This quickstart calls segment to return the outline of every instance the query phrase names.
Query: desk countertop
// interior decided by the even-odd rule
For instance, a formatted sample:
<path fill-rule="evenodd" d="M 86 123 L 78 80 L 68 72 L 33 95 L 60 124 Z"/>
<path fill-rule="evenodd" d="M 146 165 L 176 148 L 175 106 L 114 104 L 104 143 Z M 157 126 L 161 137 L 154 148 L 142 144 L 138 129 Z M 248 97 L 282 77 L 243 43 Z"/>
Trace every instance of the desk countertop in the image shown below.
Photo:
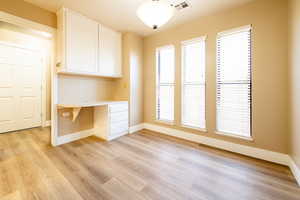
<path fill-rule="evenodd" d="M 89 107 L 102 106 L 106 105 L 110 105 L 124 103 L 129 103 L 126 101 L 98 101 L 96 102 L 83 102 L 69 103 L 65 103 L 57 104 L 57 107 L 60 108 L 74 108 Z"/>

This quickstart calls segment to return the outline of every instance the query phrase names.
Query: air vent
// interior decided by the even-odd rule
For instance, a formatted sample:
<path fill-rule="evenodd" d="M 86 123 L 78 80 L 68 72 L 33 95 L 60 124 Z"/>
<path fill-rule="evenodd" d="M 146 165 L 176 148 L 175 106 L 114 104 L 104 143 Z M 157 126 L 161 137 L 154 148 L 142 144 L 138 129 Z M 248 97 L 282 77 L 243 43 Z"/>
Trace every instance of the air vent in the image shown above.
<path fill-rule="evenodd" d="M 176 4 L 173 6 L 178 10 L 180 10 L 190 7 L 189 3 L 187 1 L 183 1 L 183 2 Z"/>

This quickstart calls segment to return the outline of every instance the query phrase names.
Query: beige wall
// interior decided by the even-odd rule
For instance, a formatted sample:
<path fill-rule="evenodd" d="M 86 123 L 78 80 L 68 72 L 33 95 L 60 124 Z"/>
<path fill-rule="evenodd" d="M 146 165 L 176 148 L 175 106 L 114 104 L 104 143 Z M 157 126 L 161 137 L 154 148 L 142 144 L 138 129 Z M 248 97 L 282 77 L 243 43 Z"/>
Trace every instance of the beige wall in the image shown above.
<path fill-rule="evenodd" d="M 290 147 L 291 147 L 290 151 L 291 155 L 300 168 L 300 0 L 290 0 L 290 5 L 289 9 L 290 17 L 290 43 L 289 41 L 290 47 L 289 51 L 290 59 L 290 92 L 291 100 L 290 104 L 291 114 L 290 118 L 291 126 L 291 140 Z"/>
<path fill-rule="evenodd" d="M 5 23 L 0 23 L 0 41 L 2 41 L 20 45 L 25 46 L 31 48 L 43 50 L 50 50 L 51 41 L 25 33 L 27 31 L 22 29 Z M 51 67 L 49 63 L 46 68 L 46 120 L 50 120 L 51 116 Z M 48 55 L 50 55 L 49 53 L 48 51 Z"/>
<path fill-rule="evenodd" d="M 283 0 L 257 0 L 241 7 L 226 11 L 207 17 L 203 17 L 172 29 L 155 34 L 144 39 L 144 121 L 150 123 L 155 123 L 155 49 L 160 46 L 172 44 L 176 46 L 176 77 L 175 100 L 175 121 L 176 125 L 170 127 L 203 135 L 209 137 L 215 138 L 283 153 L 288 153 L 288 83 L 287 28 L 287 1 Z M 218 32 L 249 24 L 253 24 L 253 132 L 254 142 L 252 142 L 214 134 L 215 127 L 216 109 L 215 99 L 216 77 L 216 35 Z M 181 92 L 180 83 L 181 72 L 180 59 L 181 55 L 180 42 L 187 39 L 207 35 L 207 93 L 206 105 L 207 113 L 207 125 L 208 133 L 205 133 L 190 129 L 180 128 L 180 122 L 181 107 L 180 96 Z"/>
<path fill-rule="evenodd" d="M 31 4 L 26 2 L 22 0 L 0 0 L 0 11 L 6 12 L 13 15 L 27 19 L 46 25 L 53 27 L 56 27 L 56 14 L 43 9 Z"/>
<path fill-rule="evenodd" d="M 117 82 L 115 93 L 115 100 L 128 100 L 130 107 L 130 126 L 138 125 L 143 122 L 143 38 L 133 33 L 124 33 L 122 37 L 122 42 L 123 48 L 122 46 L 123 64 L 123 78 Z"/>

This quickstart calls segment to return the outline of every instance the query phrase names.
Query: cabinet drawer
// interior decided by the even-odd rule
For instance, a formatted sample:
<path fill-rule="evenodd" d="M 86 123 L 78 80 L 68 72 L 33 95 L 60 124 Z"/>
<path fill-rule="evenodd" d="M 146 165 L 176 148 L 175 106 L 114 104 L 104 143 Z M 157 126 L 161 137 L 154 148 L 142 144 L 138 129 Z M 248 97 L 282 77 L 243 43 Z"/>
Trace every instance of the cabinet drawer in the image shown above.
<path fill-rule="evenodd" d="M 111 113 L 110 116 L 110 122 L 113 123 L 117 123 L 123 121 L 127 121 L 128 123 L 128 112 L 126 109 L 126 111 Z"/>
<path fill-rule="evenodd" d="M 122 133 L 123 132 L 128 131 L 129 128 L 128 121 L 121 121 L 123 122 L 115 123 L 111 123 L 110 126 L 110 133 L 112 136 L 116 134 Z"/>
<path fill-rule="evenodd" d="M 110 105 L 109 107 L 110 113 L 120 112 L 123 111 L 128 111 L 128 104 L 126 103 L 122 103 L 124 104 L 118 104 Z"/>

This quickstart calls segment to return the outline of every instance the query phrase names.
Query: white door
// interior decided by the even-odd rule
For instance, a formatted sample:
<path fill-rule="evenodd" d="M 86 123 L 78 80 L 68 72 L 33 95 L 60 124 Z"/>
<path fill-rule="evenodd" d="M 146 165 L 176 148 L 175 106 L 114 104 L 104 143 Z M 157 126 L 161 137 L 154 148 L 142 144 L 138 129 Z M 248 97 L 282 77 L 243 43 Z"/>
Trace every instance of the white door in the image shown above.
<path fill-rule="evenodd" d="M 0 43 L 0 133 L 24 129 L 41 126 L 41 88 L 42 66 L 42 58 L 41 53 L 30 50 Z"/>
<path fill-rule="evenodd" d="M 100 25 L 99 28 L 99 73 L 100 75 L 109 76 L 122 76 L 122 64 L 121 59 L 122 61 L 122 38 L 121 33 L 119 33 L 104 26 Z"/>
<path fill-rule="evenodd" d="M 66 66 L 68 71 L 88 73 L 95 73 L 98 71 L 97 67 L 98 45 L 98 23 L 88 18 L 70 10 L 66 11 L 66 56 L 67 54 L 66 61 Z"/>

